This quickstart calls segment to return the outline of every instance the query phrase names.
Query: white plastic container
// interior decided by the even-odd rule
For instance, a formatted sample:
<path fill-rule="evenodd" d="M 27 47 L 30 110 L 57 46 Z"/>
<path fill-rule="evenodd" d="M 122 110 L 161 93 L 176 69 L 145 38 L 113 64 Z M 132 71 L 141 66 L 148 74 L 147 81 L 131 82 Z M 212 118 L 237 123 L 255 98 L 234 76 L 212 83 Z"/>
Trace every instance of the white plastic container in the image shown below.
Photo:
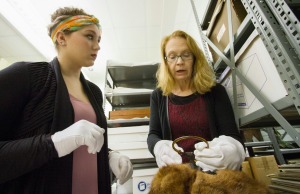
<path fill-rule="evenodd" d="M 130 179 L 125 183 L 122 185 L 119 184 L 119 181 L 117 181 L 116 186 L 116 194 L 133 194 L 133 182 L 132 178 Z"/>
<path fill-rule="evenodd" d="M 159 168 L 146 168 L 144 169 L 138 169 L 133 171 L 133 188 L 133 194 L 146 194 L 150 191 L 151 183 L 155 174 L 158 172 Z"/>

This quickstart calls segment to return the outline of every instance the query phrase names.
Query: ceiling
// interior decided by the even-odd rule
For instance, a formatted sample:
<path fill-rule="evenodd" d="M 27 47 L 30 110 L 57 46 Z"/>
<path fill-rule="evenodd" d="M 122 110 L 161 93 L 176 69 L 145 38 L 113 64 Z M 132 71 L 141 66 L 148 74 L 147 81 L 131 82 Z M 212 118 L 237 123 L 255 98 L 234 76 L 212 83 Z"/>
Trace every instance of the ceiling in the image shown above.
<path fill-rule="evenodd" d="M 200 38 L 197 25 L 190 0 L 76 0 L 42 0 L 1 0 L 0 13 L 0 69 L 16 61 L 24 60 L 37 61 L 43 60 L 50 61 L 56 54 L 54 47 L 50 39 L 47 35 L 47 26 L 50 21 L 50 14 L 59 7 L 67 6 L 71 6 L 83 8 L 87 12 L 94 15 L 99 18 L 102 29 L 101 49 L 94 66 L 83 70 L 86 76 L 100 87 L 104 87 L 105 80 L 106 64 L 107 60 L 111 60 L 128 63 L 139 63 L 152 62 L 156 63 L 160 61 L 160 42 L 161 38 L 175 30 L 180 29 L 190 33 L 200 43 Z M 209 0 L 194 0 L 200 21 L 203 16 Z"/>

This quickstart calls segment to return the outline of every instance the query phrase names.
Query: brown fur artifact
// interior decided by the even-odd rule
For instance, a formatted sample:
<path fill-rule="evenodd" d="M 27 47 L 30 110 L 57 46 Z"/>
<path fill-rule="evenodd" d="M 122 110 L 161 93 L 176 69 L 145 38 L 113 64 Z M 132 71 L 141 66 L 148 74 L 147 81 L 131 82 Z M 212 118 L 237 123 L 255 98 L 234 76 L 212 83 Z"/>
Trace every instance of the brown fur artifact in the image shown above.
<path fill-rule="evenodd" d="M 216 174 L 209 174 L 192 168 L 187 164 L 173 164 L 175 165 L 170 165 L 160 168 L 158 172 L 154 177 L 152 181 L 150 190 L 149 194 L 272 194 L 273 192 L 265 185 L 257 181 L 250 177 L 242 171 L 228 170 L 220 170 L 216 171 Z"/>

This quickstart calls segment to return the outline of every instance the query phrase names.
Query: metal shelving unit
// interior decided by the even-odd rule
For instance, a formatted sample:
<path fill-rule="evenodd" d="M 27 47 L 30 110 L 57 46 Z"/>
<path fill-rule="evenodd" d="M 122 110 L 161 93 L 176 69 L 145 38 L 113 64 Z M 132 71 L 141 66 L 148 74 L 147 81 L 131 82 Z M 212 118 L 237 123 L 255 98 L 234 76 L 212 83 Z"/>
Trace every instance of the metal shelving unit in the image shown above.
<path fill-rule="evenodd" d="M 218 81 L 221 82 L 230 71 L 233 76 L 233 87 L 235 87 L 235 76 L 239 78 L 242 82 L 255 96 L 262 104 L 263 108 L 245 116 L 237 118 L 240 128 L 256 128 L 280 126 L 289 134 L 298 146 L 300 146 L 300 135 L 293 126 L 300 125 L 300 37 L 300 23 L 293 10 L 300 10 L 300 2 L 296 0 L 269 0 L 262 1 L 250 0 L 241 0 L 248 14 L 240 26 L 236 34 L 232 35 L 232 21 L 228 19 L 229 36 L 230 42 L 224 51 L 220 51 L 202 32 L 202 28 L 206 28 L 205 19 L 200 23 L 197 17 L 194 1 L 190 0 L 192 5 L 201 37 L 219 56 L 219 60 L 212 65 L 216 73 Z M 234 53 L 237 53 L 244 43 L 247 38 L 256 29 L 274 63 L 282 81 L 289 95 L 271 104 L 245 77 L 236 67 L 234 59 Z M 282 152 L 274 152 L 281 163 L 285 163 L 278 153 L 288 152 L 282 150 Z M 231 17 L 230 2 L 226 1 L 229 18 Z M 209 16 L 212 10 L 207 10 Z M 212 5 L 209 9 L 215 9 Z M 236 95 L 236 89 L 232 92 Z"/>
<path fill-rule="evenodd" d="M 217 4 L 218 0 L 210 0 L 206 10 L 206 13 L 203 18 L 201 22 L 202 26 L 202 29 L 206 30 L 208 28 L 209 24 L 209 23 L 211 20 L 214 10 L 214 9 Z"/>
<path fill-rule="evenodd" d="M 149 107 L 150 100 L 150 96 L 152 92 L 156 85 L 156 80 L 155 75 L 158 67 L 158 63 L 150 64 L 137 65 L 133 64 L 132 65 L 128 64 L 123 65 L 123 66 L 118 63 L 114 66 L 113 62 L 108 61 L 106 69 L 106 87 L 113 89 L 120 87 L 138 89 L 142 88 L 147 90 L 146 91 L 128 92 L 106 92 L 105 94 L 106 100 L 110 103 L 114 110 L 123 109 L 135 108 L 140 107 Z"/>
<path fill-rule="evenodd" d="M 120 66 L 112 64 L 108 61 L 107 71 L 112 79 L 113 85 L 113 87 L 118 87 L 137 88 L 141 88 L 154 89 L 156 84 L 155 79 L 155 75 L 158 65 L 158 63 L 151 64 L 147 65 L 138 65 Z"/>
<path fill-rule="evenodd" d="M 159 64 L 158 63 L 144 64 L 132 64 L 124 63 L 124 64 L 112 61 L 108 61 L 106 69 L 106 89 L 105 96 L 106 100 L 104 103 L 111 103 L 112 110 L 136 109 L 150 107 L 150 97 L 152 92 L 156 86 L 156 79 L 155 75 Z M 107 120 L 108 128 L 129 127 L 135 127 L 145 125 L 149 125 L 149 118 L 135 118 L 133 119 L 123 119 Z M 149 156 L 150 157 L 143 157 L 131 158 L 134 170 L 137 169 L 149 168 L 158 167 L 154 158 Z M 134 89 L 132 90 L 118 90 L 114 91 L 115 88 L 125 88 Z M 146 139 L 143 142 L 139 140 L 138 143 L 144 143 Z M 142 149 L 139 146 L 134 149 Z M 120 134 L 122 134 L 122 130 L 120 130 Z M 104 104 L 104 108 L 106 105 Z"/>

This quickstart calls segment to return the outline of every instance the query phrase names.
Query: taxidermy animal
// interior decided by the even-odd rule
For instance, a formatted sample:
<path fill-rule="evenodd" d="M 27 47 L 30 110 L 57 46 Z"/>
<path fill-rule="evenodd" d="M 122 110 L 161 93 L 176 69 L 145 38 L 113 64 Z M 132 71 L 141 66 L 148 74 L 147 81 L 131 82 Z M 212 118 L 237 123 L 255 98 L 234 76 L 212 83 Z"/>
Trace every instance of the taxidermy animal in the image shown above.
<path fill-rule="evenodd" d="M 191 168 L 188 164 L 172 164 L 160 168 L 158 172 L 154 177 L 152 181 L 149 194 L 255 194 L 272 194 L 273 192 L 265 185 L 248 176 L 248 175 L 241 171 L 229 170 L 217 170 L 215 174 L 209 174 L 196 169 Z"/>

